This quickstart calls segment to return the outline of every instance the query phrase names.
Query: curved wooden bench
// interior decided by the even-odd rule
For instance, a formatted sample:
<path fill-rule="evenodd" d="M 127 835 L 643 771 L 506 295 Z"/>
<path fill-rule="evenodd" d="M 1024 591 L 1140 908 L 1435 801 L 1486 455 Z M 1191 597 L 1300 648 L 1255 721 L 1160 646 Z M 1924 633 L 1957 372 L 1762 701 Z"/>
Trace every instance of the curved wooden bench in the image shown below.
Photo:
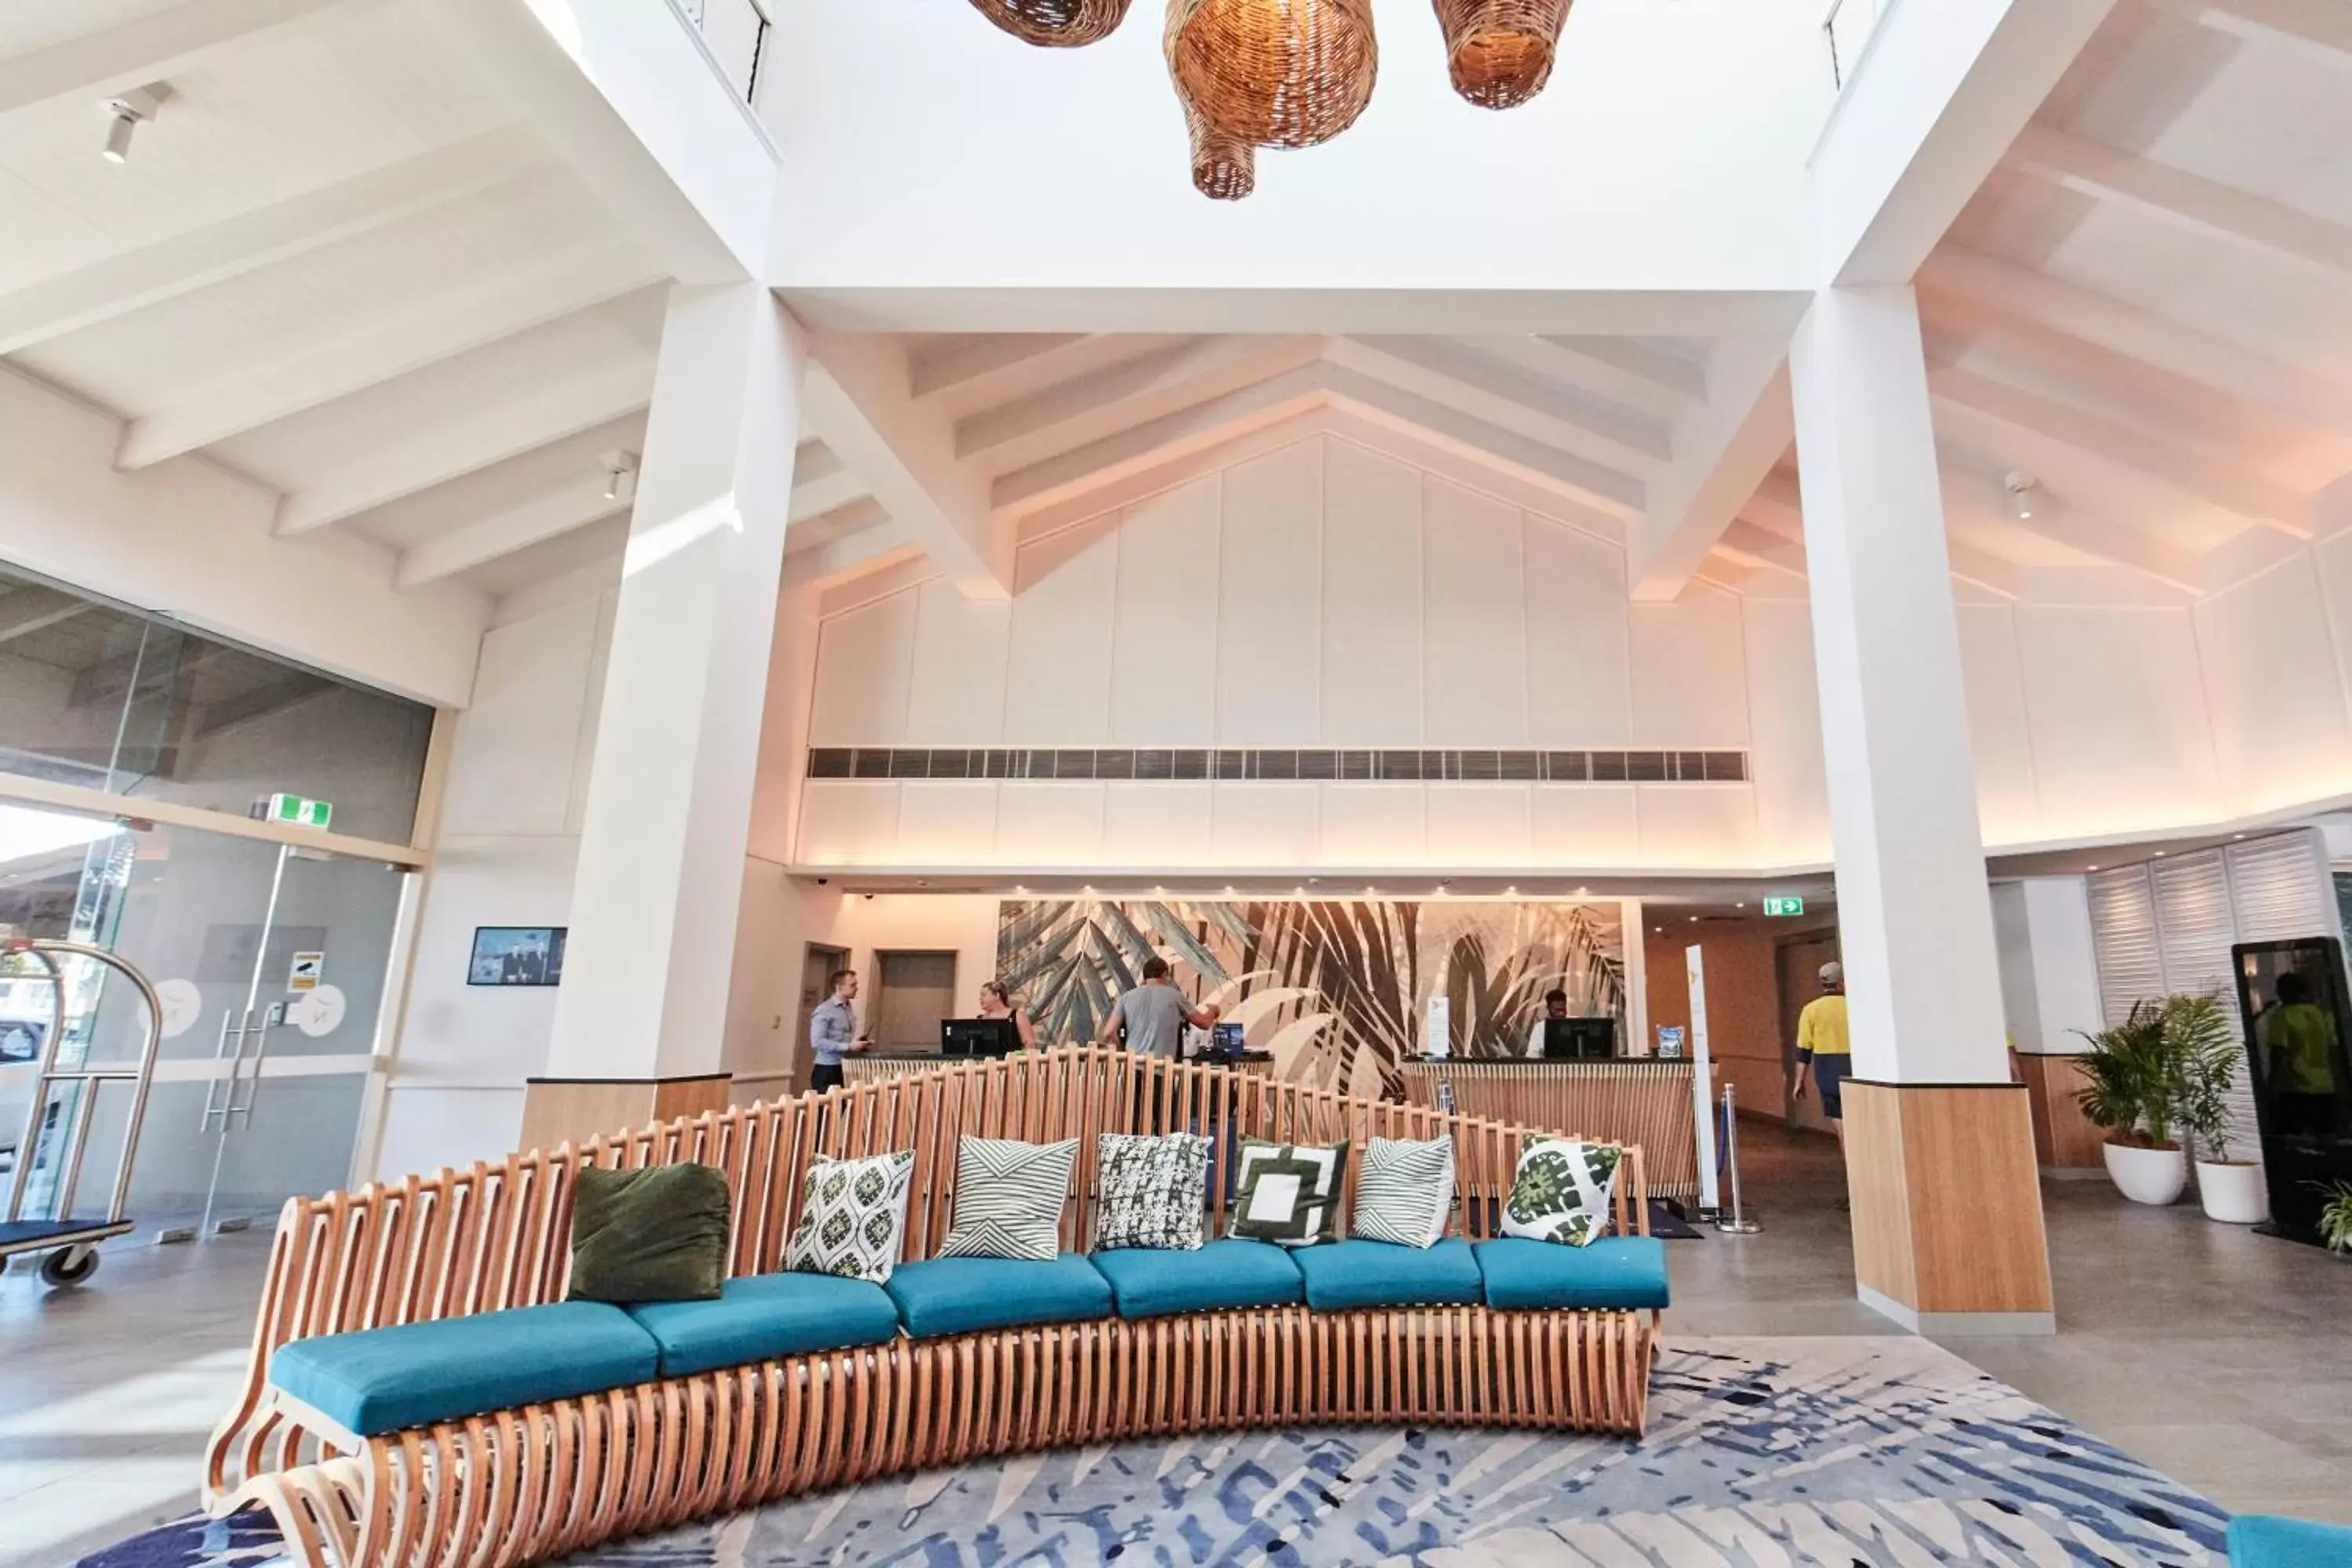
<path fill-rule="evenodd" d="M 786 1358 L 358 1440 L 277 1396 L 265 1380 L 271 1352 L 295 1339 L 562 1300 L 569 1268 L 571 1175 L 584 1163 L 630 1168 L 691 1159 L 724 1169 L 736 1198 L 730 1274 L 777 1268 L 813 1153 L 848 1157 L 912 1147 L 916 1152 L 903 1257 L 929 1258 L 946 1235 L 960 1135 L 1087 1140 L 1062 1219 L 1064 1244 L 1082 1251 L 1092 1228 L 1091 1145 L 1096 1133 L 1194 1128 L 1301 1142 L 1454 1136 L 1460 1234 L 1491 1237 L 1523 1140 L 1553 1134 L 1092 1047 L 1014 1057 L 695 1118 L 401 1183 L 289 1203 L 279 1223 L 244 1390 L 209 1445 L 203 1495 L 213 1513 L 268 1506 L 298 1563 L 378 1568 L 503 1568 L 793 1493 L 989 1455 L 1170 1432 L 1307 1423 L 1376 1422 L 1643 1430 L 1656 1327 L 1654 1311 L 1507 1311 L 1475 1306 L 1325 1312 L 1290 1306 L 1007 1329 Z M 1641 1150 L 1627 1147 L 1614 1202 L 1622 1233 L 1647 1232 Z M 1232 1138 L 1213 1138 L 1211 1235 L 1223 1234 Z"/>

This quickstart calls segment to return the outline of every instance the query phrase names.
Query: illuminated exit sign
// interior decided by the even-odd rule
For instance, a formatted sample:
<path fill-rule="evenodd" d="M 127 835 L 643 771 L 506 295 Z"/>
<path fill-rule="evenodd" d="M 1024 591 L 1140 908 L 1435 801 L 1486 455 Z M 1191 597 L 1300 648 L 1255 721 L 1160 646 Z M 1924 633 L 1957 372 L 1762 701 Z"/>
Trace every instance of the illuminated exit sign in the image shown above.
<path fill-rule="evenodd" d="M 268 795 L 262 804 L 264 808 L 260 815 L 268 821 L 324 830 L 330 826 L 332 808 L 331 803 L 283 793 Z"/>
<path fill-rule="evenodd" d="M 1764 913 L 1769 917 L 1782 917 L 1801 916 L 1804 912 L 1804 905 L 1801 897 L 1790 895 L 1765 897 L 1762 901 Z"/>

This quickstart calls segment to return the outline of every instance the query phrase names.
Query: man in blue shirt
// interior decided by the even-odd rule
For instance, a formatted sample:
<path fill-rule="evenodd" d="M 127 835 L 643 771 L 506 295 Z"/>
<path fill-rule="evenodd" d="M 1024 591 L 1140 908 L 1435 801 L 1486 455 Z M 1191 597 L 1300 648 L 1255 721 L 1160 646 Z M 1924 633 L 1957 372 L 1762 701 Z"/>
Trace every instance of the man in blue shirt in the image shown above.
<path fill-rule="evenodd" d="M 810 1089 L 819 1092 L 840 1086 L 844 1082 L 843 1056 L 869 1049 L 872 1041 L 858 1030 L 852 1005 L 858 994 L 858 977 L 853 970 L 842 969 L 831 975 L 832 994 L 812 1012 L 808 1035 L 813 1062 Z"/>

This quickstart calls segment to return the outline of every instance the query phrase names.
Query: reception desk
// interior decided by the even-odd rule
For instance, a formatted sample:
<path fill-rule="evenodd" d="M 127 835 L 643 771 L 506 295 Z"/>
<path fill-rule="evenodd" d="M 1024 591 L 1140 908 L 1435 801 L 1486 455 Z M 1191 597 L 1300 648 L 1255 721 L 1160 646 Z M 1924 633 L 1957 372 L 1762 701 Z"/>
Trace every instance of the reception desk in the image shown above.
<path fill-rule="evenodd" d="M 1402 1065 L 1406 1100 L 1412 1104 L 1435 1107 L 1440 1083 L 1450 1084 L 1457 1111 L 1609 1142 L 1639 1144 L 1644 1152 L 1649 1190 L 1655 1196 L 1695 1201 L 1700 1190 L 1694 1115 L 1694 1065 L 1689 1061 L 1629 1058 L 1608 1060 L 1558 1060 L 1516 1058 L 1454 1058 L 1410 1060 Z"/>
<path fill-rule="evenodd" d="M 847 1055 L 843 1062 L 845 1084 L 850 1087 L 906 1077 L 909 1074 L 962 1064 L 979 1058 L 946 1057 L 936 1051 L 875 1051 Z M 1263 1052 L 1247 1052 L 1238 1057 L 1190 1058 L 1198 1065 L 1228 1067 L 1245 1073 L 1270 1074 L 1273 1056 Z"/>

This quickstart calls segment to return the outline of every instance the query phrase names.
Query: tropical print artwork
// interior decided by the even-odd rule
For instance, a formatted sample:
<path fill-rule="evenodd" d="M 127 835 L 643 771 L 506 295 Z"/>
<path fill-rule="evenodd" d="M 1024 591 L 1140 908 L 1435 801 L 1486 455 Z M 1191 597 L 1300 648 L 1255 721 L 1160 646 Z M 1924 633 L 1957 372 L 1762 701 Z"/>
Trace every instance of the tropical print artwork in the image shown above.
<path fill-rule="evenodd" d="M 1618 905 L 1469 900 L 1077 900 L 1006 901 L 1000 906 L 998 972 L 1036 1020 L 1041 1042 L 1092 1041 L 1118 996 L 1139 983 L 1142 964 L 1155 954 L 1169 960 L 1177 984 L 1195 1004 L 1216 1003 L 1227 1022 L 1242 1024 L 1249 1048 L 1273 1053 L 1280 1077 L 1362 1093 L 1396 1086 L 1399 1063 L 1423 1051 L 1429 999 L 1447 996 L 1453 1054 L 1475 1057 L 1519 1054 L 1551 988 L 1567 992 L 1570 1015 L 1625 1016 L 1624 931 Z"/>

